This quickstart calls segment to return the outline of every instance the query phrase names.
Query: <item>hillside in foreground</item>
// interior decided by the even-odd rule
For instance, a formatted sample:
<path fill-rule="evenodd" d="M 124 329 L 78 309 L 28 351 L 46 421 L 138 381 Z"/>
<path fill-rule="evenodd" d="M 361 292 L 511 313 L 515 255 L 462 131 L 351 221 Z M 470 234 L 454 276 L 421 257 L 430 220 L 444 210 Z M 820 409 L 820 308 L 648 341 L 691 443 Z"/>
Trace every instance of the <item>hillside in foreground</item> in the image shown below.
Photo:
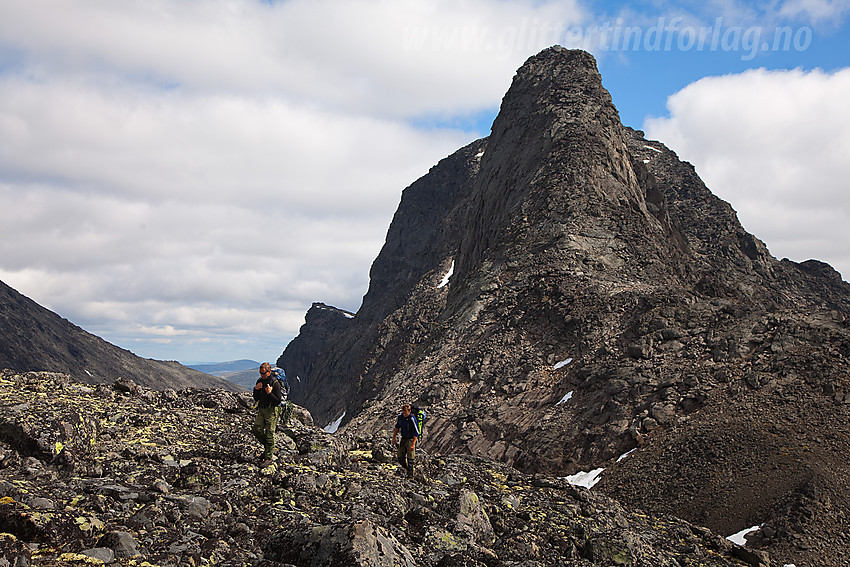
<path fill-rule="evenodd" d="M 496 461 L 470 456 L 422 455 L 419 477 L 411 481 L 400 475 L 389 457 L 390 430 L 384 429 L 368 440 L 327 434 L 313 425 L 309 414 L 297 407 L 295 422 L 278 432 L 279 457 L 275 465 L 262 470 L 256 465 L 259 447 L 248 432 L 253 415 L 246 395 L 214 389 L 152 390 L 124 381 L 92 387 L 56 373 L 17 373 L 0 372 L 0 561 L 10 565 L 91 565 L 95 559 L 113 565 L 178 565 L 415 566 L 601 566 L 605 565 L 738 567 L 763 564 L 764 556 L 739 547 L 701 527 L 664 515 L 647 515 L 630 511 L 601 494 L 569 485 L 564 479 L 524 473 Z"/>

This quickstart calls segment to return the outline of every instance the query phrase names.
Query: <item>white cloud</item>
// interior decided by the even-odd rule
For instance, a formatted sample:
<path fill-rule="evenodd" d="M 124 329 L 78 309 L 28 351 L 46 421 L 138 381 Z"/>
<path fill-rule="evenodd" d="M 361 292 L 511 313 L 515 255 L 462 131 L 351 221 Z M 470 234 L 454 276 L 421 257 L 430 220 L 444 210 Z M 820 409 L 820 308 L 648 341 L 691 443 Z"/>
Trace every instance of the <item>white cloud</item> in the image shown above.
<path fill-rule="evenodd" d="M 296 101 L 384 115 L 406 116 L 445 111 L 447 102 L 455 112 L 497 102 L 493 94 L 504 91 L 514 70 L 529 54 L 557 42 L 556 30 L 580 21 L 584 14 L 577 2 L 516 0 L 494 3 L 484 0 L 418 2 L 414 0 L 292 0 L 270 4 L 251 0 L 134 3 L 130 5 L 106 1 L 77 0 L 57 3 L 46 0 L 34 0 L 24 3 L 1 0 L 0 11 L 15 15 L 0 20 L 0 36 L 21 50 L 29 72 L 50 76 L 57 73 L 110 74 L 193 90 L 256 94 L 285 93 Z"/>
<path fill-rule="evenodd" d="M 846 190 L 846 181 L 850 176 L 850 111 L 845 102 L 850 96 L 850 69 L 829 73 L 818 70 L 771 71 L 760 69 L 739 74 L 706 78 L 692 84 L 668 99 L 669 118 L 649 119 L 644 127 L 648 136 L 662 141 L 682 158 L 693 163 L 712 192 L 734 205 L 745 228 L 766 242 L 774 255 L 800 261 L 813 257 L 830 263 L 846 277 L 850 276 L 850 199 Z"/>
<path fill-rule="evenodd" d="M 578 11 L 572 3 L 512 1 L 484 11 L 485 2 L 439 2 L 291 1 L 269 4 L 250 0 L 131 3 L 35 0 L 24 2 L 0 1 L 0 279 L 62 315 L 113 342 L 157 352 L 191 353 L 193 345 L 204 344 L 218 354 L 236 343 L 271 344 L 276 351 L 296 333 L 311 302 L 321 300 L 355 311 L 366 288 L 369 266 L 379 250 L 402 189 L 451 152 L 480 134 L 443 128 L 416 129 L 409 119 L 431 113 L 448 117 L 495 106 L 528 50 L 516 33 L 523 17 L 573 19 Z M 461 50 L 435 41 L 460 24 L 480 41 Z M 409 43 L 411 29 L 431 33 L 423 42 Z M 149 337 L 168 348 L 155 349 Z"/>
<path fill-rule="evenodd" d="M 844 0 L 787 0 L 780 5 L 779 13 L 784 17 L 801 19 L 815 24 L 828 23 L 834 23 L 838 20 L 845 18 L 850 11 L 850 5 Z"/>
<path fill-rule="evenodd" d="M 0 81 L 0 165 L 8 177 L 61 184 L 62 189 L 90 191 L 150 202 L 200 199 L 221 204 L 249 203 L 268 209 L 284 204 L 297 210 L 324 209 L 367 211 L 380 206 L 389 191 L 395 192 L 421 170 L 421 161 L 410 162 L 411 156 L 428 154 L 433 160 L 469 136 L 461 132 L 420 132 L 402 123 L 378 118 L 340 114 L 295 105 L 283 99 L 266 99 L 160 91 L 134 92 L 129 89 L 108 89 L 62 80 L 36 82 L 9 78 Z"/>
<path fill-rule="evenodd" d="M 311 301 L 323 301 L 355 311 L 366 288 L 369 266 L 379 250 L 402 189 L 455 149 L 486 132 L 445 126 L 495 110 L 522 61 L 543 48 L 568 38 L 567 29 L 593 25 L 593 15 L 575 0 L 367 0 L 159 0 L 123 3 L 110 0 L 0 0 L 0 279 L 90 331 L 149 356 L 196 359 L 199 351 L 240 358 L 239 349 L 279 351 L 298 328 Z"/>
<path fill-rule="evenodd" d="M 0 2 L 0 279 L 85 328 L 112 341 L 176 358 L 201 345 L 220 355 L 236 343 L 271 344 L 276 351 L 296 332 L 311 301 L 325 301 L 355 311 L 366 288 L 369 266 L 379 250 L 402 189 L 455 149 L 483 133 L 441 127 L 420 129 L 412 125 L 425 116 L 447 119 L 496 107 L 514 71 L 528 55 L 558 39 L 539 32 L 555 21 L 567 26 L 583 16 L 576 2 L 513 0 L 493 4 L 484 0 L 422 2 L 346 0 L 262 2 L 256 0 L 117 2 L 106 0 Z M 149 337 L 168 347 L 156 350 Z"/>

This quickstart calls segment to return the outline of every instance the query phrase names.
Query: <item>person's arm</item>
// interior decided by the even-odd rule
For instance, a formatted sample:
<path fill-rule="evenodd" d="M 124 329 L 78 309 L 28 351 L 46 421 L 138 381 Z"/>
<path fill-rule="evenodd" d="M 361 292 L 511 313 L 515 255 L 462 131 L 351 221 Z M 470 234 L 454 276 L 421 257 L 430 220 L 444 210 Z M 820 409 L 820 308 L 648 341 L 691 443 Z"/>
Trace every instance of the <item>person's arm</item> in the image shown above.
<path fill-rule="evenodd" d="M 399 432 L 399 428 L 397 426 L 394 430 L 392 441 L 392 445 L 395 446 L 397 443 L 397 437 Z"/>

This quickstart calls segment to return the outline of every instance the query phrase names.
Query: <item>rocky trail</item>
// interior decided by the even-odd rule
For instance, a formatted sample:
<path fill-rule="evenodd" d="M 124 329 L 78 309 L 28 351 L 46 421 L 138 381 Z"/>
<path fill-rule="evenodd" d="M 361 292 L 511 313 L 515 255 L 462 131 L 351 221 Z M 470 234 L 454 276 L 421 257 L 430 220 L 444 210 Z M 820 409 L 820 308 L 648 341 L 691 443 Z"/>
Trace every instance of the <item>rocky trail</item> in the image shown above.
<path fill-rule="evenodd" d="M 118 565 L 477 566 L 623 565 L 644 566 L 735 566 L 768 564 L 766 556 L 733 544 L 706 529 L 666 515 L 644 515 L 598 493 L 570 485 L 565 479 L 524 473 L 496 461 L 464 455 L 420 455 L 419 473 L 412 481 L 400 475 L 391 457 L 389 428 L 368 439 L 329 434 L 313 425 L 309 413 L 297 407 L 293 421 L 278 432 L 279 455 L 275 464 L 262 470 L 256 465 L 260 448 L 248 431 L 253 417 L 248 395 L 210 389 L 153 391 L 126 381 L 93 386 L 75 382 L 68 375 L 34 372 L 19 374 L 5 370 L 0 379 L 0 565 Z"/>

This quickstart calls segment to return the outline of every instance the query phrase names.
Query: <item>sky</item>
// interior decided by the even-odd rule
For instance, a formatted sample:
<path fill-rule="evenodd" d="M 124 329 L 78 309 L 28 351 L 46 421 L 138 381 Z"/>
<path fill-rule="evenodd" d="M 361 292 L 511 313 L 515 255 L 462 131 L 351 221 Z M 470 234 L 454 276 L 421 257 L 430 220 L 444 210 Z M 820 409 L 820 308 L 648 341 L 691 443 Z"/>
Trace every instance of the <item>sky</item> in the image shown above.
<path fill-rule="evenodd" d="M 316 300 L 356 312 L 367 289 L 369 268 L 380 249 L 403 189 L 456 149 L 487 134 L 515 72 L 528 57 L 555 43 L 592 52 L 624 123 L 663 143 L 693 165 L 712 191 L 732 205 L 746 229 L 766 243 L 774 257 L 826 261 L 848 278 L 850 267 L 850 61 L 850 3 L 846 0 L 653 0 L 622 2 L 519 0 L 133 0 L 0 0 L 0 280 L 92 333 L 144 357 L 193 363 L 248 359 L 274 361 L 303 324 L 306 311 Z"/>

